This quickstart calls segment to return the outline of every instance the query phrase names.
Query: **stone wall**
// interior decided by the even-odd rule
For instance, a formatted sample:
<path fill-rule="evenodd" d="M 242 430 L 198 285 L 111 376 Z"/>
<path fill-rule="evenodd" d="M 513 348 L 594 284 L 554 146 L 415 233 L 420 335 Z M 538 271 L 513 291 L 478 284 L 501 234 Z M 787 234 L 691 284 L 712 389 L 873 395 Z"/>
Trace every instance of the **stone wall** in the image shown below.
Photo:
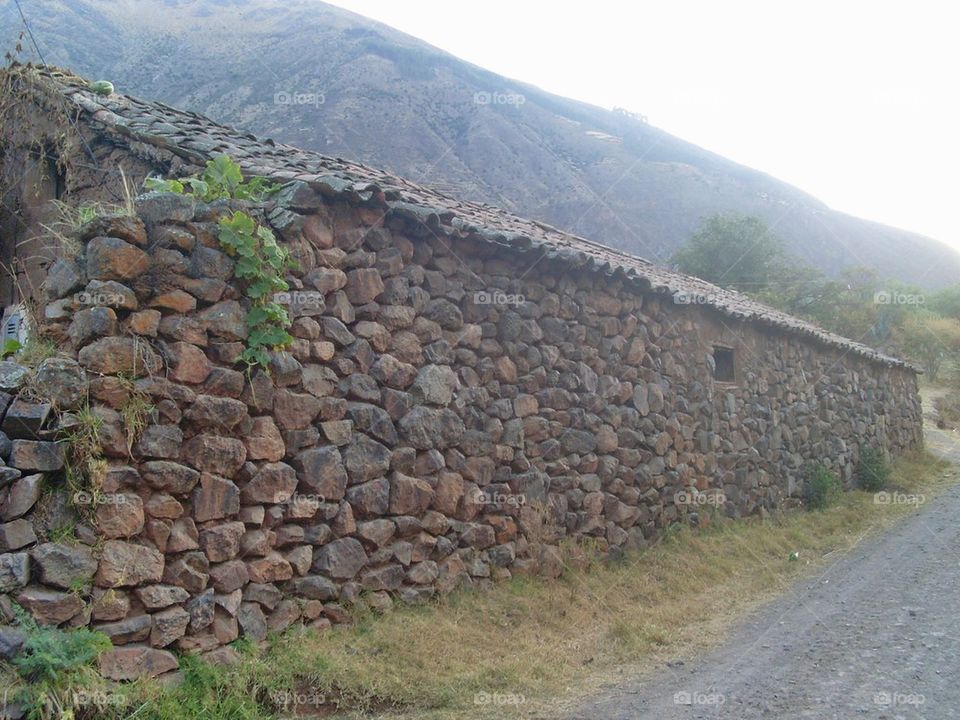
<path fill-rule="evenodd" d="M 378 208 L 322 196 L 295 182 L 262 212 L 298 260 L 289 295 L 294 345 L 274 358 L 270 374 L 246 374 L 232 362 L 244 345 L 244 297 L 232 279 L 233 261 L 218 249 L 216 221 L 228 205 L 194 206 L 190 198 L 153 193 L 137 199 L 138 217 L 100 218 L 80 231 L 81 257 L 58 259 L 48 275 L 45 331 L 72 359 L 47 360 L 36 375 L 10 364 L 3 367 L 3 455 L 9 465 L 0 477 L 0 588 L 45 622 L 101 628 L 120 648 L 104 660 L 104 673 L 117 679 L 166 669 L 177 661 L 159 648 L 209 652 L 243 634 L 256 640 L 299 621 L 320 628 L 345 620 L 355 602 L 380 608 L 522 573 L 560 573 L 560 541 L 590 538 L 599 549 L 644 547 L 673 522 L 707 522 L 711 505 L 734 517 L 799 502 L 805 462 L 822 461 L 850 482 L 860 443 L 878 446 L 895 455 L 923 442 L 915 373 L 794 336 L 731 320 L 710 309 L 630 287 L 625 281 L 549 259 L 534 262 L 494 245 Z M 80 495 L 63 481 L 57 431 L 88 421 L 97 416 L 106 465 L 96 475 L 97 490 Z M 710 359 L 715 344 L 734 349 L 735 382 L 715 382 Z M 130 447 L 130 406 L 139 398 L 150 399 L 149 420 Z"/>

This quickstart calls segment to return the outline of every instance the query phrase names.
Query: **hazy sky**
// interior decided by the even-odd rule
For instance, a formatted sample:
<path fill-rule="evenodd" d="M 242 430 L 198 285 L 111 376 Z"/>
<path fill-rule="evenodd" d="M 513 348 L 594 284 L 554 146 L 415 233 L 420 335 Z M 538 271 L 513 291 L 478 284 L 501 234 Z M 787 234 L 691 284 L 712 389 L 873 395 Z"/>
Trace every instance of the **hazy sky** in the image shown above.
<path fill-rule="evenodd" d="M 656 2 L 597 0 L 576 3 L 493 0 L 466 3 L 437 0 L 332 0 L 334 4 L 391 25 L 478 65 L 556 93 L 610 108 L 618 106 L 647 115 L 650 123 L 729 158 L 761 170 L 804 189 L 836 209 L 933 236 L 960 248 L 960 207 L 956 175 L 960 167 L 960 81 L 959 9 L 946 2 L 781 2 L 663 0 Z"/>

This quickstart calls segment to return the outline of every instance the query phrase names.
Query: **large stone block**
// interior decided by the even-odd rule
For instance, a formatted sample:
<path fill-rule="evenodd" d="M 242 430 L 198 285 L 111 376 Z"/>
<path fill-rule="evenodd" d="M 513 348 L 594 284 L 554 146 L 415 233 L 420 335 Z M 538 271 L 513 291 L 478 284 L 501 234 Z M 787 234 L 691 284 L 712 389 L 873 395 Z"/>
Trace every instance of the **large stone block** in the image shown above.
<path fill-rule="evenodd" d="M 45 584 L 64 589 L 72 589 L 78 585 L 86 585 L 91 581 L 97 570 L 98 564 L 91 549 L 85 545 L 70 543 L 45 543 L 36 547 L 30 552 L 38 572 L 38 579 Z"/>
<path fill-rule="evenodd" d="M 134 586 L 152 582 L 159 582 L 164 572 L 164 556 L 154 548 L 117 540 L 108 540 L 104 545 L 95 581 L 98 587 L 113 587 Z"/>

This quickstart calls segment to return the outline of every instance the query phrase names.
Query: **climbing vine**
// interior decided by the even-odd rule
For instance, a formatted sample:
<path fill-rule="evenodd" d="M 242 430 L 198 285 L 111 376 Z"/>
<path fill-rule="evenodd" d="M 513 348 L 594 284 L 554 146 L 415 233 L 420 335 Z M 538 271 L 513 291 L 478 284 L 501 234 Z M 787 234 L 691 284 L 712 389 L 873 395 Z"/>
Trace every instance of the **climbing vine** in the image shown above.
<path fill-rule="evenodd" d="M 252 368 L 269 364 L 269 351 L 286 347 L 294 340 L 288 331 L 291 321 L 285 308 L 274 300 L 275 294 L 288 290 L 288 285 L 284 278 L 285 272 L 294 266 L 288 251 L 280 246 L 271 228 L 258 223 L 247 211 L 235 210 L 232 214 L 219 220 L 219 241 L 223 250 L 235 260 L 234 276 L 245 283 L 245 292 L 251 304 L 246 319 L 248 334 L 245 350 L 238 359 Z M 148 189 L 191 194 L 207 203 L 221 199 L 261 200 L 277 190 L 277 186 L 262 178 L 254 178 L 245 181 L 238 165 L 226 155 L 219 155 L 207 162 L 202 176 L 180 179 L 148 178 L 145 184 Z"/>

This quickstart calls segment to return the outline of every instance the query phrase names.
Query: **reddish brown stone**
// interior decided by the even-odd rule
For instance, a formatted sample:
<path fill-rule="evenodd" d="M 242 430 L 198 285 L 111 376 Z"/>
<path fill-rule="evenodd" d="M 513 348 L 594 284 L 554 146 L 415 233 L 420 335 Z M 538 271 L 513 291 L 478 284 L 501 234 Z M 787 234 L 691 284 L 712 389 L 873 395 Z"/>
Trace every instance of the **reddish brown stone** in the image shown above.
<path fill-rule="evenodd" d="M 89 383 L 90 397 L 115 409 L 119 409 L 129 400 L 130 394 L 129 384 L 120 378 L 109 376 L 92 378 Z"/>
<path fill-rule="evenodd" d="M 177 669 L 179 665 L 176 657 L 169 652 L 145 647 L 130 646 L 110 650 L 101 654 L 99 658 L 100 673 L 106 678 L 114 681 L 133 680 L 143 677 L 154 677 Z"/>
<path fill-rule="evenodd" d="M 244 435 L 244 443 L 247 449 L 247 457 L 251 460 L 266 460 L 275 463 L 283 458 L 285 451 L 285 445 L 279 430 L 271 417 L 267 416 L 253 418 L 250 432 Z"/>
<path fill-rule="evenodd" d="M 171 524 L 168 538 L 166 544 L 165 552 L 173 553 L 196 549 L 199 547 L 198 540 L 198 532 L 193 519 L 189 517 L 182 517 L 177 519 Z"/>
<path fill-rule="evenodd" d="M 26 587 L 16 595 L 17 602 L 32 615 L 39 625 L 58 625 L 67 621 L 83 610 L 85 604 L 78 594 L 67 592 L 59 592 L 40 587 Z"/>
<path fill-rule="evenodd" d="M 160 335 L 174 341 L 180 341 L 201 347 L 205 347 L 209 344 L 207 334 L 203 325 L 195 319 L 181 315 L 169 315 L 160 321 L 158 330 Z"/>
<path fill-rule="evenodd" d="M 189 467 L 174 462 L 164 461 L 153 461 L 144 463 L 141 467 L 142 478 L 153 487 L 157 489 L 171 494 L 178 495 L 189 493 L 199 481 L 200 473 Z"/>
<path fill-rule="evenodd" d="M 162 362 L 153 349 L 141 339 L 128 337 L 107 337 L 96 341 L 80 350 L 78 357 L 79 363 L 91 372 L 103 374 L 127 374 L 135 377 L 161 372 Z"/>
<path fill-rule="evenodd" d="M 236 439 L 212 435 L 198 435 L 184 444 L 181 455 L 183 461 L 200 470 L 228 478 L 233 477 L 243 464 L 246 459 L 246 450 L 242 442 Z"/>
<path fill-rule="evenodd" d="M 190 620 L 189 614 L 183 609 L 179 607 L 174 607 L 155 613 L 151 616 L 152 624 L 150 635 L 150 644 L 154 647 L 165 647 L 177 640 L 185 634 Z"/>
<path fill-rule="evenodd" d="M 164 583 L 171 584 L 183 588 L 191 593 L 200 593 L 206 588 L 209 577 L 209 562 L 204 554 L 200 552 L 189 552 L 169 563 L 164 571 L 163 578 Z"/>
<path fill-rule="evenodd" d="M 228 341 L 244 341 L 248 334 L 248 330 L 245 319 L 246 313 L 237 301 L 229 300 L 215 304 L 197 314 L 197 319 L 203 323 L 209 333 Z"/>
<path fill-rule="evenodd" d="M 151 337 L 156 337 L 162 316 L 158 310 L 150 309 L 146 309 L 134 313 L 127 319 L 127 326 L 134 334 Z"/>
<path fill-rule="evenodd" d="M 297 485 L 297 475 L 293 468 L 283 463 L 269 463 L 264 465 L 244 487 L 241 494 L 243 502 L 251 504 L 260 503 L 280 503 L 288 501 L 292 497 Z"/>
<path fill-rule="evenodd" d="M 152 611 L 183 602 L 189 598 L 189 593 L 181 587 L 170 585 L 152 585 L 138 588 L 134 592 L 137 597 L 145 608 Z"/>
<path fill-rule="evenodd" d="M 385 287 L 378 271 L 371 268 L 361 268 L 347 272 L 347 283 L 344 290 L 349 301 L 353 304 L 358 306 L 367 304 L 374 301 L 377 296 L 384 291 Z"/>
<path fill-rule="evenodd" d="M 275 551 L 265 557 L 247 563 L 248 572 L 251 581 L 259 583 L 269 583 L 287 580 L 293 577 L 293 570 L 290 564 L 283 556 Z"/>
<path fill-rule="evenodd" d="M 144 509 L 148 515 L 155 518 L 170 519 L 175 519 L 181 517 L 184 511 L 182 504 L 170 495 L 160 492 L 153 493 L 145 504 Z"/>
<path fill-rule="evenodd" d="M 168 309 L 178 313 L 187 313 L 195 310 L 197 306 L 197 302 L 196 298 L 182 290 L 174 290 L 156 296 L 150 301 L 149 306 L 155 308 Z"/>
<path fill-rule="evenodd" d="M 125 280 L 138 277 L 144 273 L 150 267 L 150 256 L 142 250 L 118 238 L 108 237 L 94 237 L 86 245 L 86 265 L 87 277 L 91 279 L 108 280 Z"/>
<path fill-rule="evenodd" d="M 239 635 L 239 626 L 235 617 L 225 611 L 221 608 L 217 607 L 212 625 L 212 631 L 214 635 L 221 644 L 229 643 L 236 639 Z"/>
<path fill-rule="evenodd" d="M 250 579 L 246 564 L 241 560 L 232 560 L 210 567 L 210 581 L 214 589 L 219 593 L 228 594 L 244 586 Z"/>
<path fill-rule="evenodd" d="M 130 608 L 130 599 L 126 592 L 114 589 L 108 589 L 94 588 L 92 593 L 91 612 L 91 618 L 96 621 L 116 621 L 126 617 Z"/>
<path fill-rule="evenodd" d="M 185 419 L 204 429 L 226 432 L 230 431 L 247 418 L 247 405 L 239 400 L 231 398 L 209 395 L 198 395 L 193 403 L 184 414 Z"/>
<path fill-rule="evenodd" d="M 168 550 L 167 545 L 171 530 L 171 521 L 151 519 L 146 522 L 145 526 L 144 537 L 154 544 L 161 552 L 166 553 Z"/>
<path fill-rule="evenodd" d="M 301 616 L 301 612 L 298 604 L 295 601 L 287 599 L 280 602 L 278 606 L 267 619 L 267 626 L 270 631 L 275 632 L 281 632 L 298 620 Z"/>
<path fill-rule="evenodd" d="M 297 393 L 284 389 L 275 391 L 273 408 L 276 421 L 280 428 L 284 430 L 293 430 L 307 428 L 319 414 L 322 406 L 317 398 L 309 394 Z"/>
<path fill-rule="evenodd" d="M 390 486 L 389 513 L 397 515 L 419 515 L 429 507 L 434 494 L 433 488 L 425 481 L 395 472 L 391 477 Z"/>
<path fill-rule="evenodd" d="M 203 382 L 209 375 L 213 367 L 206 355 L 199 347 L 185 342 L 177 342 L 169 345 L 168 349 L 171 359 L 171 367 L 169 373 L 169 378 L 174 381 L 194 384 Z"/>
<path fill-rule="evenodd" d="M 275 534 L 268 530 L 257 529 L 247 531 L 241 539 L 241 553 L 244 557 L 257 556 L 265 556 L 271 552 L 275 538 Z"/>
<path fill-rule="evenodd" d="M 448 516 L 454 516 L 465 491 L 465 482 L 459 474 L 447 471 L 439 473 L 436 490 L 432 502 L 433 508 Z"/>
<path fill-rule="evenodd" d="M 246 531 L 243 522 L 231 522 L 205 529 L 200 534 L 200 545 L 210 562 L 219 562 L 233 559 L 240 551 L 240 539 Z"/>
<path fill-rule="evenodd" d="M 199 486 L 194 489 L 192 497 L 193 517 L 198 522 L 203 522 L 235 515 L 240 510 L 240 492 L 238 488 L 233 482 L 209 473 L 201 473 Z"/>
<path fill-rule="evenodd" d="M 95 578 L 95 584 L 100 587 L 134 586 L 150 582 L 158 582 L 162 576 L 164 568 L 164 556 L 152 547 L 115 540 L 108 540 L 104 545 L 97 574 Z"/>
<path fill-rule="evenodd" d="M 110 502 L 98 506 L 96 512 L 96 522 L 99 533 L 104 537 L 109 539 L 120 538 L 128 538 L 140 533 L 144 526 L 144 509 L 142 500 L 139 496 L 131 493 L 109 495 Z"/>

